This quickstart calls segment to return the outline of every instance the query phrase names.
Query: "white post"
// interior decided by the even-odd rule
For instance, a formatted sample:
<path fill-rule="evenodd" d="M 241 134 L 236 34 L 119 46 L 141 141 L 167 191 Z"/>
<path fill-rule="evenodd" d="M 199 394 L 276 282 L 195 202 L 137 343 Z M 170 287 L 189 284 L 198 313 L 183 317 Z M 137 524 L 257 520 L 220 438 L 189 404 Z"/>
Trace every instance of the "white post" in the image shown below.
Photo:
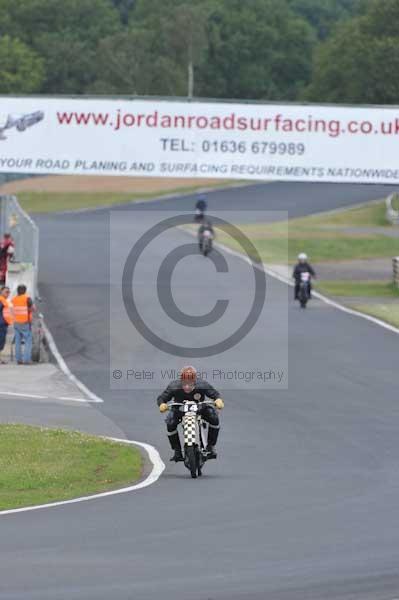
<path fill-rule="evenodd" d="M 399 198 L 399 194 L 392 194 L 386 198 L 386 217 L 389 222 L 393 225 L 399 225 L 399 210 L 393 207 L 393 202 L 394 200 Z"/>
<path fill-rule="evenodd" d="M 394 285 L 399 288 L 399 257 L 394 257 L 393 260 L 393 281 Z"/>
<path fill-rule="evenodd" d="M 192 61 L 190 61 L 188 65 L 188 98 L 192 99 L 194 94 L 194 67 Z"/>

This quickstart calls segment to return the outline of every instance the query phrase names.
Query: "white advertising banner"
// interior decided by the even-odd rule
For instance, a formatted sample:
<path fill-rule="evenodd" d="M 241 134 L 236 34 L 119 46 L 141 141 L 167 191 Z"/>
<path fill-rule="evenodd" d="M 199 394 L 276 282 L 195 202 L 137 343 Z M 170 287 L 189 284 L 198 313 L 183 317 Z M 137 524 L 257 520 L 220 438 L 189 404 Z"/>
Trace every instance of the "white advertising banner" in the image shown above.
<path fill-rule="evenodd" d="M 318 181 L 397 184 L 399 180 L 399 108 L 373 107 L 344 107 L 330 106 L 212 103 L 151 100 L 46 98 L 34 97 L 18 98 L 0 97 L 0 172 L 58 174 L 88 174 L 171 177 L 197 177 L 256 180 Z"/>

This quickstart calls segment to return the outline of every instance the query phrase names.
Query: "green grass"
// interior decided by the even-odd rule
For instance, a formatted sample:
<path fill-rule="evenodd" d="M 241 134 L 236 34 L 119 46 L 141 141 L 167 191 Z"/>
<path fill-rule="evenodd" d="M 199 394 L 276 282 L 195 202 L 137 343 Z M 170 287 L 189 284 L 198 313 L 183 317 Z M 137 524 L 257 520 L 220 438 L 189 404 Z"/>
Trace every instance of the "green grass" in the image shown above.
<path fill-rule="evenodd" d="M 140 477 L 142 468 L 142 460 L 139 451 L 131 446 L 106 440 L 72 431 L 54 430 L 22 425 L 8 425 L 0 425 L 0 509 L 2 510 L 59 501 L 110 490 L 129 485 Z"/>
<path fill-rule="evenodd" d="M 328 295 L 348 297 L 376 297 L 399 298 L 399 289 L 392 283 L 388 283 L 381 281 L 351 281 L 332 280 L 326 281 L 317 282 L 316 285 L 317 290 Z"/>
<path fill-rule="evenodd" d="M 287 234 L 287 223 L 264 225 L 248 225 L 240 226 L 241 231 L 250 238 L 260 254 L 263 261 L 267 263 L 283 263 L 288 262 L 292 264 L 296 261 L 298 253 L 306 252 L 312 262 L 337 261 L 356 259 L 381 258 L 394 256 L 398 254 L 399 243 L 397 239 L 381 235 L 369 234 L 347 234 L 339 232 L 324 231 L 319 227 L 296 226 L 295 220 L 289 222 L 289 228 Z M 218 240 L 238 250 L 238 244 L 223 232 L 219 232 Z"/>
<path fill-rule="evenodd" d="M 390 258 L 399 254 L 399 240 L 382 234 L 363 231 L 349 232 L 346 228 L 387 228 L 385 217 L 385 202 L 370 203 L 348 210 L 315 215 L 269 224 L 260 223 L 239 226 L 243 233 L 248 236 L 257 249 L 263 261 L 267 264 L 283 264 L 296 262 L 298 252 L 306 252 L 313 263 L 330 261 L 337 262 L 357 259 Z M 399 298 L 399 291 L 390 282 L 360 281 L 324 281 L 317 284 L 317 288 L 324 294 L 352 297 L 377 298 Z M 359 311 L 371 314 L 399 327 L 399 304 L 374 304 L 356 306 Z M 242 251 L 238 244 L 228 235 L 228 231 L 219 231 L 217 237 L 219 241 L 237 250 Z"/>
<path fill-rule="evenodd" d="M 378 318 L 386 322 L 399 328 L 399 305 L 386 304 L 388 305 L 380 304 L 374 304 L 372 305 L 357 305 L 353 307 L 361 312 L 365 313 Z"/>
<path fill-rule="evenodd" d="M 377 202 L 372 202 L 356 207 L 324 214 L 314 215 L 310 217 L 295 219 L 298 224 L 303 223 L 324 226 L 359 227 L 367 227 L 390 226 L 386 219 L 386 206 L 384 200 Z"/>
<path fill-rule="evenodd" d="M 334 261 L 340 261 L 358 259 L 376 258 L 391 257 L 397 252 L 398 244 L 397 240 L 383 236 L 371 236 L 363 238 L 354 236 L 347 236 L 341 235 L 330 239 L 323 237 L 313 239 L 307 236 L 295 238 L 290 237 L 288 243 L 288 258 L 291 263 L 295 262 L 300 252 L 306 252 L 310 258 L 312 262 Z"/>
<path fill-rule="evenodd" d="M 365 231 L 347 232 L 344 228 L 357 227 L 388 227 L 385 218 L 385 203 L 381 201 L 370 203 L 348 210 L 308 216 L 270 224 L 256 224 L 244 225 L 239 228 L 251 239 L 258 250 L 264 262 L 269 263 L 283 263 L 287 262 L 294 263 L 299 252 L 307 252 L 312 262 L 334 261 L 390 257 L 398 254 L 399 248 L 399 240 L 383 235 L 384 228 L 379 232 L 372 233 Z M 238 246 L 225 232 L 221 232 L 217 239 L 237 250 Z"/>
<path fill-rule="evenodd" d="M 18 199 L 23 209 L 30 213 L 41 212 L 53 212 L 85 208 L 126 203 L 130 201 L 134 201 L 138 196 L 134 194 L 120 193 L 63 193 L 38 192 L 19 192 Z"/>
<path fill-rule="evenodd" d="M 93 208 L 111 205 L 123 204 L 136 201 L 147 200 L 153 199 L 164 195 L 177 194 L 190 194 L 204 187 L 200 182 L 197 186 L 193 186 L 169 190 L 146 193 L 117 193 L 113 192 L 107 193 L 55 192 L 21 192 L 17 194 L 20 204 L 27 212 L 32 213 L 54 212 L 87 208 Z M 213 184 L 212 187 L 226 187 L 226 181 L 219 184 Z"/>

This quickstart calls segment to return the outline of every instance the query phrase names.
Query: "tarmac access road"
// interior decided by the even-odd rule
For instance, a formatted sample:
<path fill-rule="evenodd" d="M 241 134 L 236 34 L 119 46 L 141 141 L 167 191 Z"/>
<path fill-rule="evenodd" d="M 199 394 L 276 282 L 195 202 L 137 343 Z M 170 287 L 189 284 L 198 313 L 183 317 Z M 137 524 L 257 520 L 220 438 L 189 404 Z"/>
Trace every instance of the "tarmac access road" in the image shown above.
<path fill-rule="evenodd" d="M 7 600 L 281 600 L 392 600 L 399 597 L 399 479 L 397 335 L 366 321 L 340 312 L 315 299 L 305 312 L 289 301 L 289 390 L 272 393 L 253 392 L 246 398 L 238 388 L 226 397 L 219 459 L 210 464 L 205 476 L 193 482 L 181 466 L 168 463 L 165 473 L 156 484 L 139 492 L 64 507 L 0 517 L 0 598 Z M 128 437 L 153 444 L 166 459 L 169 453 L 164 428 L 151 395 L 109 391 L 109 340 L 108 307 L 109 265 L 108 210 L 37 217 L 41 233 L 40 287 L 46 320 L 69 367 L 104 403 L 91 408 Z M 387 195 L 389 188 L 376 186 L 290 184 L 276 183 L 214 192 L 208 195 L 211 209 L 246 208 L 248 220 L 252 209 L 288 210 L 291 217 L 344 206 Z M 269 291 L 277 303 L 292 292 L 285 284 L 269 279 Z M 150 203 L 151 209 L 192 205 L 195 197 Z M 141 342 L 137 338 L 115 330 L 121 353 Z M 35 421 L 46 416 L 46 406 L 37 402 L 30 414 Z M 184 285 L 188 275 L 182 266 L 177 286 Z M 59 413 L 60 427 L 70 417 Z M 154 246 L 154 254 L 162 256 L 163 248 Z M 175 236 L 186 240 L 184 232 L 176 231 Z M 228 292 L 221 277 L 220 292 Z M 205 271 L 199 270 L 197 278 L 205 277 Z"/>

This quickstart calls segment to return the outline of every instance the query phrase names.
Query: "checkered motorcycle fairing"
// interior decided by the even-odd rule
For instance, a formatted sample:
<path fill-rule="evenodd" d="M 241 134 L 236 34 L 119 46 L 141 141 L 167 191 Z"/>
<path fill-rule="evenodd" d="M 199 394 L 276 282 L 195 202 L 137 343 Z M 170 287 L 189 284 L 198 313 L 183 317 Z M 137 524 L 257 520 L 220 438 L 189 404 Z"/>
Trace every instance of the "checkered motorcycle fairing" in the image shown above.
<path fill-rule="evenodd" d="M 197 433 L 197 415 L 188 413 L 183 418 L 183 423 L 184 439 L 185 445 L 190 446 L 194 446 L 192 445 L 198 444 Z"/>

